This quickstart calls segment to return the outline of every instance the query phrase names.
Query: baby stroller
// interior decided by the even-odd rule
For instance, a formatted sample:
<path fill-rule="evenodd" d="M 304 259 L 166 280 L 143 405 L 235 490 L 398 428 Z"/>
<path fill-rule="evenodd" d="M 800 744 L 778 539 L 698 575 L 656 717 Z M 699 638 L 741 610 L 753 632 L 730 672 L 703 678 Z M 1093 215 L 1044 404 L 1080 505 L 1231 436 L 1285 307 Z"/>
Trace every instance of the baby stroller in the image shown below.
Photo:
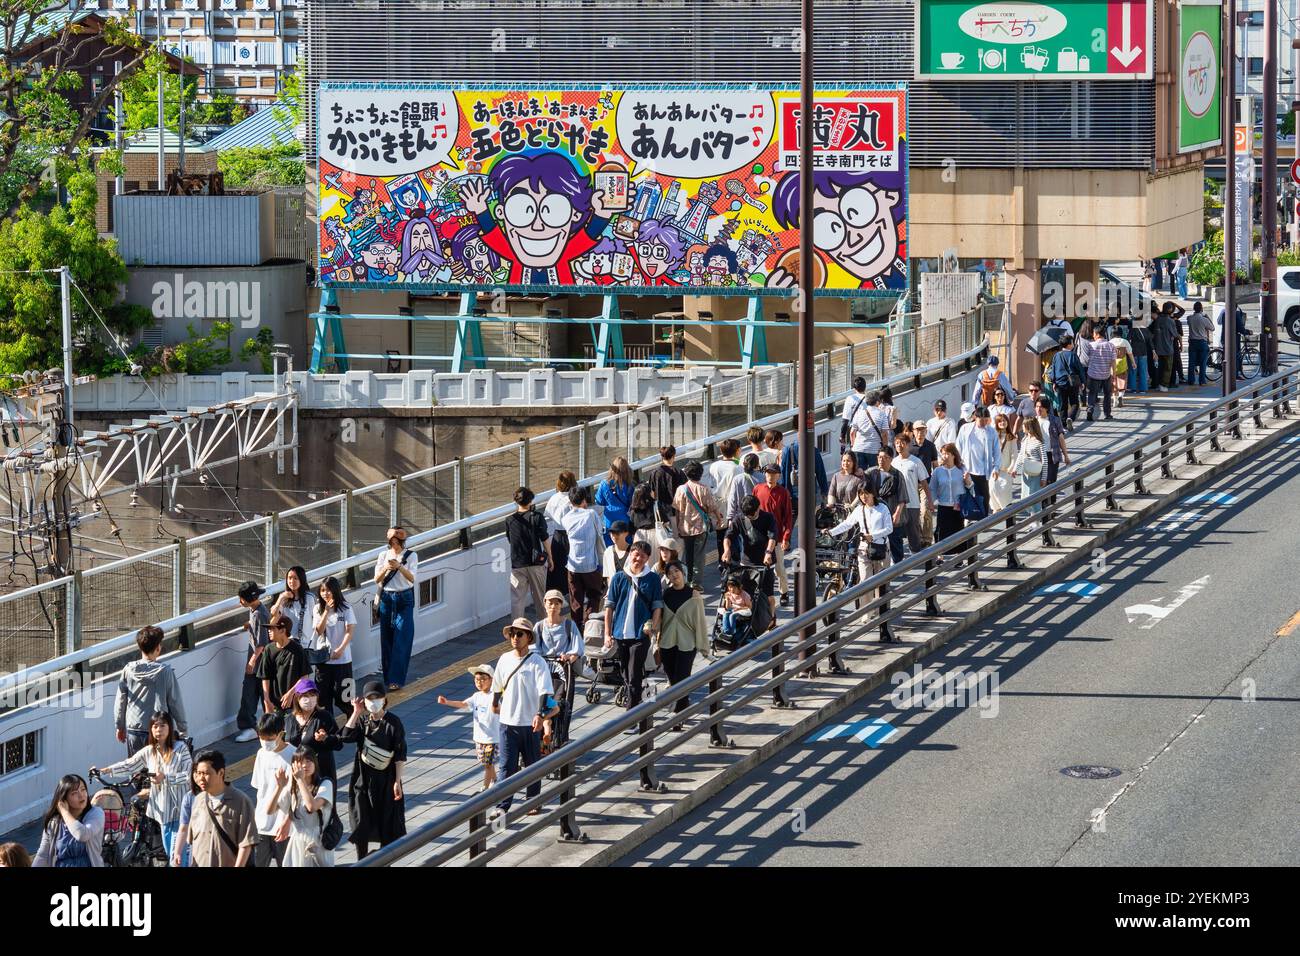
<path fill-rule="evenodd" d="M 101 852 L 106 867 L 166 867 L 169 861 L 163 845 L 161 830 L 155 820 L 147 816 L 147 797 L 143 793 L 151 783 L 148 772 L 141 770 L 132 777 L 129 785 L 109 783 L 96 771 L 89 774 L 92 781 L 100 782 L 102 788 L 91 796 L 91 804 L 104 812 L 105 827 Z"/>
<path fill-rule="evenodd" d="M 615 706 L 624 707 L 627 702 L 627 681 L 617 655 L 617 644 L 605 647 L 604 618 L 594 617 L 587 621 L 584 630 L 584 647 L 585 665 L 589 670 L 590 685 L 585 695 L 587 703 L 598 704 L 603 697 L 600 685 L 611 685 L 617 687 L 614 700 Z M 644 671 L 647 678 L 659 669 L 652 654 L 647 654 Z"/>
<path fill-rule="evenodd" d="M 544 756 L 564 745 L 569 739 L 570 724 L 572 715 L 575 685 L 575 670 L 576 664 L 563 661 L 556 657 L 544 657 L 550 666 L 554 691 L 554 698 L 560 709 L 552 720 L 552 731 L 550 740 L 543 739 L 542 752 Z"/>
<path fill-rule="evenodd" d="M 724 586 L 715 614 L 709 649 L 710 658 L 717 658 L 719 647 L 728 652 L 742 647 L 770 629 L 775 621 L 766 593 L 772 590 L 773 569 L 769 567 L 731 563 L 722 567 Z M 750 596 L 751 608 L 748 614 L 737 614 L 737 625 L 731 634 L 724 630 L 725 581 L 732 576 L 739 577 L 743 590 Z"/>

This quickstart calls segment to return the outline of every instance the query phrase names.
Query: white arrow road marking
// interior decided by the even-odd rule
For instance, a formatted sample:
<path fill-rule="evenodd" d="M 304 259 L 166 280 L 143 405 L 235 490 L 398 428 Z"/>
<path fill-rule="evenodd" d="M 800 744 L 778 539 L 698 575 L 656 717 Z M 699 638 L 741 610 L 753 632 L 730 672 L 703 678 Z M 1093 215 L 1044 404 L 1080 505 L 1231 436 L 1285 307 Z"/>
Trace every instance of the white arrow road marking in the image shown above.
<path fill-rule="evenodd" d="M 1123 3 L 1121 8 L 1122 26 L 1122 47 L 1111 47 L 1111 54 L 1126 68 L 1131 65 L 1142 52 L 1142 46 L 1131 46 L 1131 16 L 1133 3 Z"/>
<path fill-rule="evenodd" d="M 1146 616 L 1150 618 L 1149 622 L 1143 625 L 1140 629 L 1150 629 L 1207 586 L 1210 580 L 1210 575 L 1206 575 L 1182 587 L 1177 595 L 1168 605 L 1142 604 L 1127 606 L 1124 610 L 1129 623 L 1133 624 L 1139 618 Z"/>

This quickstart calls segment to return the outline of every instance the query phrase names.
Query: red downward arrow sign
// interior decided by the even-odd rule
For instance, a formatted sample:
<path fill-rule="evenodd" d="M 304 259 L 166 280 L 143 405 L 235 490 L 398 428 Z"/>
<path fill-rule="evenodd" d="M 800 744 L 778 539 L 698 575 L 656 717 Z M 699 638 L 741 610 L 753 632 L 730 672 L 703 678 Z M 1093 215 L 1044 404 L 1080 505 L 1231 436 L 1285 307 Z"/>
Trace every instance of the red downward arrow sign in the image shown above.
<path fill-rule="evenodd" d="M 1108 7 L 1108 73 L 1145 73 L 1148 55 L 1147 38 L 1148 0 L 1110 0 Z"/>

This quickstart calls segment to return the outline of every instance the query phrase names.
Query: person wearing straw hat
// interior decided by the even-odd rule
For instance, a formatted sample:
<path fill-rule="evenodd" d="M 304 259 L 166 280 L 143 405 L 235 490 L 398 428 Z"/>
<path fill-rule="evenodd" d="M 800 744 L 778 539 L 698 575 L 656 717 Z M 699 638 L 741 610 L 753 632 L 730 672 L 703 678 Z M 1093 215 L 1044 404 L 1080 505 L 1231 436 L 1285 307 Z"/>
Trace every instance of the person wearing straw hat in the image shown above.
<path fill-rule="evenodd" d="M 502 750 L 502 780 L 507 779 L 519 770 L 520 761 L 525 769 L 540 759 L 542 721 L 560 711 L 554 700 L 554 689 L 549 668 L 543 658 L 532 649 L 533 623 L 525 618 L 517 618 L 503 628 L 503 634 L 511 643 L 512 649 L 501 656 L 494 668 L 493 690 L 497 698 L 501 728 Z M 492 813 L 494 819 L 509 810 L 514 796 L 508 794 Z M 526 796 L 530 799 L 539 795 L 541 786 L 539 781 L 527 787 Z M 540 808 L 532 808 L 528 815 L 540 814 Z"/>

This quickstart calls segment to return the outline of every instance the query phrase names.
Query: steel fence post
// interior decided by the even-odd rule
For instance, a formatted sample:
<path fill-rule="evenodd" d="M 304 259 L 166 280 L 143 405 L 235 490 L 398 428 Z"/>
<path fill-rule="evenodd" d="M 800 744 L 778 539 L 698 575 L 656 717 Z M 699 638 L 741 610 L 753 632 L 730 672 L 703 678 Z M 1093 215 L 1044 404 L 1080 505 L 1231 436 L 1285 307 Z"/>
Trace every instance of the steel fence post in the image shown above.
<path fill-rule="evenodd" d="M 529 440 L 526 435 L 522 440 L 519 452 L 519 486 L 528 486 L 529 444 Z M 586 477 L 580 466 L 579 471 L 580 479 Z"/>
<path fill-rule="evenodd" d="M 273 512 L 268 515 L 266 526 L 265 569 L 263 585 L 268 585 L 276 579 L 276 569 L 278 565 L 279 541 L 279 513 Z"/>
<path fill-rule="evenodd" d="M 82 630 L 84 586 L 83 572 L 79 570 L 73 572 L 71 580 L 65 584 L 65 641 L 66 653 L 73 653 L 82 648 Z"/>

